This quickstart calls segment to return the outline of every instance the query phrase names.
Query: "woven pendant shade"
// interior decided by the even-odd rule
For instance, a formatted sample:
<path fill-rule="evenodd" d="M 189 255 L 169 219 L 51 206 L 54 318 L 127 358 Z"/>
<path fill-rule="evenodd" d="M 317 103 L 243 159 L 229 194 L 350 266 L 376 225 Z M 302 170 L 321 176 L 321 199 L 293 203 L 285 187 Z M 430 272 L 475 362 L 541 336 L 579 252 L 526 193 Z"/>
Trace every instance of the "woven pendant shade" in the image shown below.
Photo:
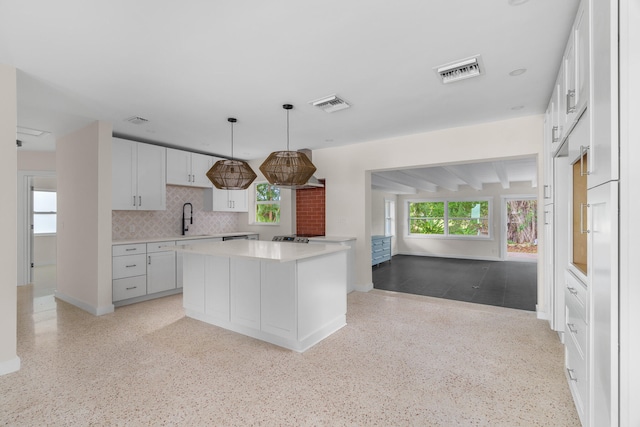
<path fill-rule="evenodd" d="M 289 111 L 294 107 L 290 104 L 284 104 L 283 107 L 287 112 L 287 151 L 280 151 L 272 152 L 262 164 L 259 168 L 271 185 L 294 187 L 306 184 L 309 179 L 317 169 L 304 153 L 296 151 L 289 151 Z"/>
<path fill-rule="evenodd" d="M 293 186 L 304 185 L 315 172 L 316 168 L 304 153 L 293 151 L 278 151 L 270 154 L 259 168 L 266 178 L 272 185 L 287 186 Z"/>
<path fill-rule="evenodd" d="M 238 190 L 247 189 L 256 178 L 256 174 L 246 162 L 237 160 L 218 160 L 206 174 L 209 179 L 217 189 Z"/>
<path fill-rule="evenodd" d="M 222 160 L 217 161 L 209 170 L 206 175 L 216 188 L 230 190 L 243 190 L 248 188 L 257 176 L 250 166 L 246 162 L 233 159 L 233 124 L 238 120 L 234 118 L 227 119 L 231 124 L 231 133 L 232 159 Z"/>

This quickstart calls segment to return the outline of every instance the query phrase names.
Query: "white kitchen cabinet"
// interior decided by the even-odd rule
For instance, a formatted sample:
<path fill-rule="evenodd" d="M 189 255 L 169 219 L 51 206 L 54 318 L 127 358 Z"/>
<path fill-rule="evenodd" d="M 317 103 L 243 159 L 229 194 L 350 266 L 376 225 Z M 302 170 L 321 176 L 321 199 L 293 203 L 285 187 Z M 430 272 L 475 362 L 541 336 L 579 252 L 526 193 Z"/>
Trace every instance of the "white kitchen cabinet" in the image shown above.
<path fill-rule="evenodd" d="M 205 281 L 205 314 L 216 320 L 226 322 L 230 321 L 230 262 L 229 258 L 223 257 L 210 257 L 205 264 L 205 269 L 204 273 Z"/>
<path fill-rule="evenodd" d="M 583 0 L 580 5 L 573 25 L 572 30 L 566 49 L 563 62 L 565 70 L 565 108 L 564 112 L 565 124 L 565 129 L 568 131 L 579 117 L 587 103 L 589 94 L 589 0 Z"/>
<path fill-rule="evenodd" d="M 214 162 L 214 157 L 186 151 L 168 148 L 167 150 L 166 173 L 166 184 L 209 188 L 213 185 L 206 176 L 206 174 Z"/>
<path fill-rule="evenodd" d="M 166 148 L 122 139 L 113 137 L 112 142 L 112 210 L 166 210 L 166 180 L 165 176 Z"/>
<path fill-rule="evenodd" d="M 244 212 L 248 212 L 248 190 L 222 190 L 215 188 L 206 189 L 204 195 L 204 210 L 209 211 Z"/>
<path fill-rule="evenodd" d="M 144 244 L 133 244 L 129 245 L 121 245 L 113 246 L 112 251 L 112 297 L 114 302 L 142 296 L 146 294 L 146 249 Z"/>
<path fill-rule="evenodd" d="M 184 283 L 183 276 L 183 259 L 182 252 L 178 252 L 176 255 L 176 288 L 182 288 Z M 222 237 L 216 237 L 214 238 L 190 239 L 184 239 L 176 242 L 177 245 L 183 245 L 214 242 L 222 241 Z"/>
<path fill-rule="evenodd" d="M 190 285 L 184 288 L 183 293 L 183 305 L 186 310 L 192 310 L 203 314 L 205 310 L 205 262 L 209 258 L 199 254 L 189 254 L 182 257 L 182 261 L 184 276 L 184 281 Z"/>
<path fill-rule="evenodd" d="M 564 77 L 563 73 L 564 67 L 561 66 L 561 69 L 553 89 L 549 104 L 550 126 L 549 133 L 550 131 L 550 153 L 555 153 L 562 143 L 564 134 L 564 118 L 562 115 L 562 121 L 560 112 L 563 104 L 561 101 L 561 95 L 564 85 Z"/>
<path fill-rule="evenodd" d="M 167 241 L 163 242 L 147 243 L 147 293 L 150 294 L 170 290 L 176 288 L 176 255 L 175 251 L 168 251 L 164 248 L 168 246 L 175 246 L 175 241 Z"/>
<path fill-rule="evenodd" d="M 552 203 L 544 205 L 543 227 L 544 225 L 544 273 L 545 289 L 554 290 L 554 247 L 553 243 L 554 235 L 554 206 Z M 552 329 L 557 330 L 556 325 L 556 321 L 553 310 L 555 303 L 555 292 L 547 292 L 547 298 L 546 305 L 549 311 L 549 322 Z"/>

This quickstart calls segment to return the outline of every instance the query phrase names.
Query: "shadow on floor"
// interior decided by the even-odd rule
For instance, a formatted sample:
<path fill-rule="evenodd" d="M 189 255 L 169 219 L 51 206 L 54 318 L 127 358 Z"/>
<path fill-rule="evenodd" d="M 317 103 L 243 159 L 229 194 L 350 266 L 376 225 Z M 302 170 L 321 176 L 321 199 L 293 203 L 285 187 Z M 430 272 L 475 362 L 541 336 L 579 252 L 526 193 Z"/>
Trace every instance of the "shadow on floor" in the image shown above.
<path fill-rule="evenodd" d="M 374 268 L 372 273 L 374 288 L 385 290 L 443 298 L 474 303 L 491 305 L 524 310 L 535 311 L 537 296 L 537 264 L 531 262 L 466 260 L 434 257 L 399 255 L 395 255 L 390 262 L 385 262 Z"/>

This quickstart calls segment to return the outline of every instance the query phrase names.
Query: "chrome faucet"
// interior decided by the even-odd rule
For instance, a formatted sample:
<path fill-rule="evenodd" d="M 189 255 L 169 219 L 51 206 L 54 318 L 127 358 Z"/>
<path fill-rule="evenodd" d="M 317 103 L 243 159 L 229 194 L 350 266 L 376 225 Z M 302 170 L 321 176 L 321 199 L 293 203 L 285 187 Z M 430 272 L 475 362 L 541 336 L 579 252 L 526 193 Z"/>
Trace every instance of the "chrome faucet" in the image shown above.
<path fill-rule="evenodd" d="M 188 230 L 188 225 L 185 224 L 188 219 L 190 224 L 193 224 L 193 207 L 191 203 L 186 203 L 183 205 L 182 220 L 182 235 L 185 235 Z M 190 217 L 189 218 L 185 218 L 185 209 L 188 205 L 190 209 L 189 212 Z"/>

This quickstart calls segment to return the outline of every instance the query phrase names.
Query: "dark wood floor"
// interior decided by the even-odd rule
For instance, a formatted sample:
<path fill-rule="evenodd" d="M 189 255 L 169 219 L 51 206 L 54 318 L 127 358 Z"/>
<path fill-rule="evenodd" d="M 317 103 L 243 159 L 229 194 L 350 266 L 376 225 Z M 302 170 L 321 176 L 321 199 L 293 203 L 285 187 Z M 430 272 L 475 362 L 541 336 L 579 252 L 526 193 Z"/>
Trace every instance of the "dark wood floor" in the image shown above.
<path fill-rule="evenodd" d="M 432 257 L 396 255 L 392 260 L 373 267 L 373 288 L 477 303 L 526 310 L 535 311 L 537 296 L 537 264 L 533 262 L 468 260 Z"/>

